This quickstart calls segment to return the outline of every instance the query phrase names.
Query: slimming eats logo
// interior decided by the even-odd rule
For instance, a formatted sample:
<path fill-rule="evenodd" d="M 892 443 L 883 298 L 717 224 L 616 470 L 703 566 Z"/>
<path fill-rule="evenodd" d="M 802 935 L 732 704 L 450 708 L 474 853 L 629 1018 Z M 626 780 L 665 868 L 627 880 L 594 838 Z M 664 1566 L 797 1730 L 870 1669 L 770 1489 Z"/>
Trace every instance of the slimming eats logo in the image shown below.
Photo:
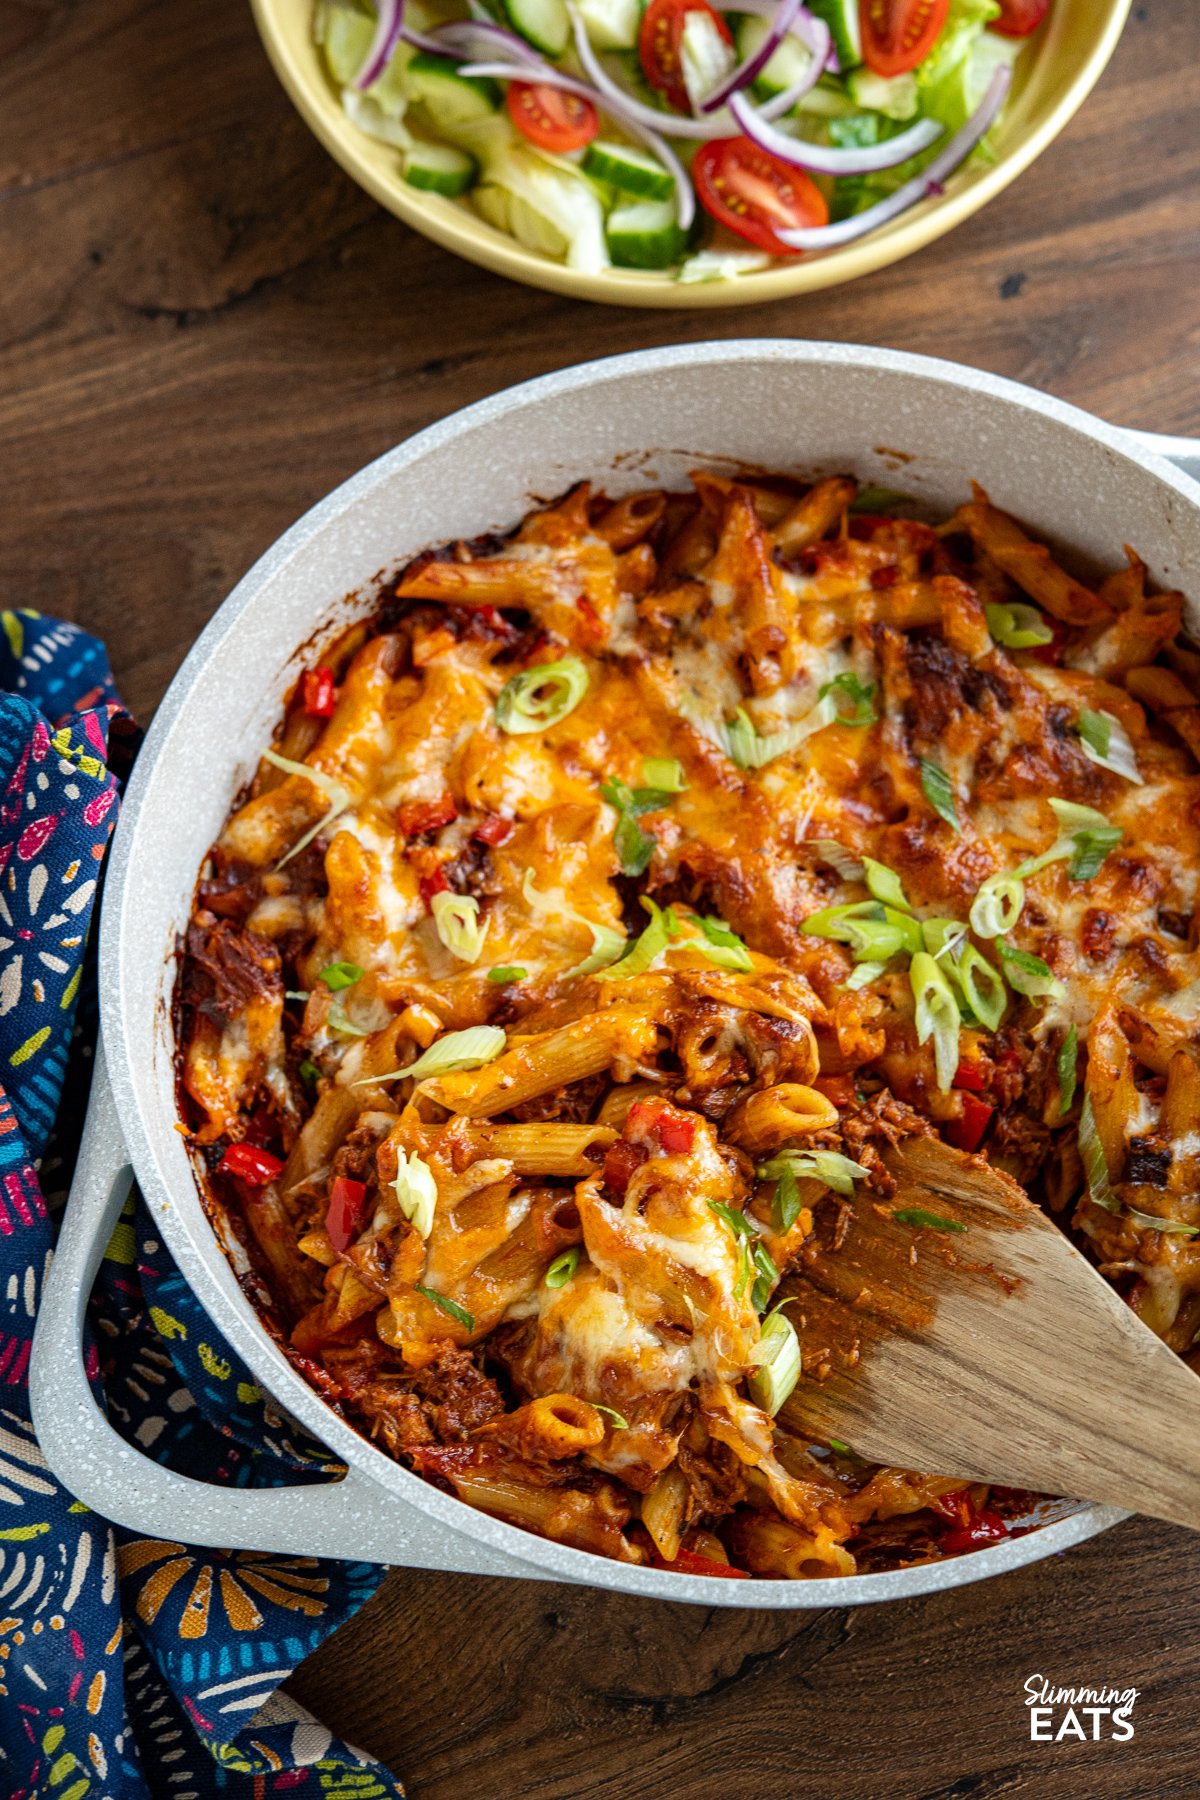
<path fill-rule="evenodd" d="M 1026 1705 L 1030 1710 L 1030 1737 L 1032 1741 L 1055 1742 L 1069 1739 L 1122 1742 L 1132 1740 L 1135 1735 L 1131 1715 L 1140 1690 L 1133 1688 L 1055 1688 L 1039 1673 L 1030 1676 L 1025 1682 Z"/>

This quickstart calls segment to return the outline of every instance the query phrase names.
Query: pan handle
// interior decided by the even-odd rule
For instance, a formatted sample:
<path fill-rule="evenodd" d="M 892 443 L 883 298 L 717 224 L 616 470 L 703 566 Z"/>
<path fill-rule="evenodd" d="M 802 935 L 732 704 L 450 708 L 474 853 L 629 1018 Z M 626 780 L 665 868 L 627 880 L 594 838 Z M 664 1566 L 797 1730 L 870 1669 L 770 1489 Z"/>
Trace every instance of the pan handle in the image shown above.
<path fill-rule="evenodd" d="M 83 1340 L 86 1309 L 100 1263 L 134 1179 L 102 1054 L 98 1047 L 85 1133 L 58 1244 L 41 1298 L 30 1364 L 30 1401 L 36 1436 L 49 1465 L 70 1492 L 101 1515 L 129 1529 L 194 1544 L 383 1562 L 407 1567 L 538 1578 L 537 1568 L 450 1528 L 351 1467 L 344 1479 L 316 1485 L 255 1489 L 219 1487 L 168 1471 L 120 1436 L 97 1405 L 84 1371 Z"/>
<path fill-rule="evenodd" d="M 1200 480 L 1200 439 L 1147 432 L 1122 427 L 1123 435 L 1132 441 L 1133 446 L 1139 451 L 1160 456 L 1172 462 L 1193 479 Z"/>

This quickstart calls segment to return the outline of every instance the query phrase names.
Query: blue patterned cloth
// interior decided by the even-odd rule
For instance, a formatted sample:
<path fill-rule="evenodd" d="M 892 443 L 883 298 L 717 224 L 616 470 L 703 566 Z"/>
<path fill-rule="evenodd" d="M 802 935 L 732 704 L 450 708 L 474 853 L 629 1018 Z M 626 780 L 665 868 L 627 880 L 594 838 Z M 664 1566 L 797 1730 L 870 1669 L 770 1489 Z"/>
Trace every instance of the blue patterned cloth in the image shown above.
<path fill-rule="evenodd" d="M 20 610 L 0 614 L 0 1284 L 0 1792 L 15 1800 L 242 1800 L 282 1794 L 331 1800 L 398 1800 L 404 1788 L 372 1758 L 340 1742 L 278 1689 L 292 1669 L 375 1591 L 383 1572 L 373 1565 L 206 1549 L 138 1537 L 111 1526 L 74 1500 L 45 1466 L 28 1421 L 27 1374 L 31 1336 L 53 1236 L 40 1176 L 68 1155 L 85 1084 L 95 1001 L 86 950 L 104 854 L 118 812 L 120 775 L 137 738 L 116 697 L 103 645 L 75 627 Z M 181 1473 L 245 1487 L 325 1480 L 337 1470 L 324 1449 L 279 1415 L 200 1308 L 154 1234 L 146 1210 L 131 1197 L 108 1249 L 93 1301 L 89 1372 L 115 1426 L 148 1455 Z"/>

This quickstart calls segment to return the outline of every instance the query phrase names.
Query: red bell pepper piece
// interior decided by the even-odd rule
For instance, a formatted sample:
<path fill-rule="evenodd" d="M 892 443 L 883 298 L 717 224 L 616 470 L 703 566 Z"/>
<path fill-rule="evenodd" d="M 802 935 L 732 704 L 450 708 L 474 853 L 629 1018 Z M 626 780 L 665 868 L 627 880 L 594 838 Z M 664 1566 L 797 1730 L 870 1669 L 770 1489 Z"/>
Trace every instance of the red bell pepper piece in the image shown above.
<path fill-rule="evenodd" d="M 312 716 L 326 718 L 333 716 L 336 700 L 336 685 L 333 671 L 324 665 L 314 670 L 306 671 L 302 678 L 302 695 L 305 711 Z"/>
<path fill-rule="evenodd" d="M 986 1507 L 967 1523 L 944 1532 L 939 1539 L 939 1547 L 944 1553 L 955 1554 L 977 1549 L 1002 1540 L 1009 1535 L 1009 1526 L 999 1515 Z"/>
<path fill-rule="evenodd" d="M 514 826 L 514 821 L 495 815 L 489 815 L 482 820 L 472 833 L 474 839 L 487 845 L 495 847 L 504 843 L 512 833 Z"/>
<path fill-rule="evenodd" d="M 631 1107 L 626 1121 L 625 1136 L 633 1144 L 644 1144 L 647 1137 L 653 1134 L 657 1136 L 663 1150 L 669 1154 L 687 1154 L 692 1148 L 695 1136 L 695 1121 L 665 1101 L 652 1099 L 637 1102 Z"/>
<path fill-rule="evenodd" d="M 457 807 L 451 795 L 447 793 L 438 800 L 407 803 L 399 807 L 396 817 L 399 830 L 406 836 L 417 835 L 437 829 L 453 821 L 457 816 Z"/>
<path fill-rule="evenodd" d="M 656 1568 L 684 1574 L 722 1578 L 749 1579 L 749 1573 L 681 1547 L 673 1561 L 668 1561 L 656 1552 L 653 1560 Z"/>
<path fill-rule="evenodd" d="M 218 1173 L 230 1175 L 253 1187 L 263 1187 L 276 1178 L 284 1167 L 283 1160 L 266 1150 L 245 1142 L 240 1142 L 229 1145 L 217 1166 Z"/>
<path fill-rule="evenodd" d="M 428 910 L 432 910 L 432 900 L 435 895 L 449 890 L 449 883 L 440 866 L 430 874 L 422 877 L 419 882 L 419 892 Z"/>
<path fill-rule="evenodd" d="M 969 1153 L 976 1151 L 981 1143 L 995 1110 L 991 1105 L 979 1099 L 972 1092 L 963 1092 L 963 1110 L 961 1116 L 948 1122 L 946 1129 L 946 1139 L 952 1146 Z"/>
<path fill-rule="evenodd" d="M 367 1192 L 365 1184 L 352 1178 L 338 1177 L 332 1182 L 326 1216 L 326 1229 L 334 1249 L 339 1253 L 344 1252 L 355 1238 L 365 1205 Z"/>
<path fill-rule="evenodd" d="M 1032 647 L 1028 654 L 1041 662 L 1050 666 L 1056 666 L 1061 663 L 1068 632 L 1065 624 L 1059 619 L 1051 617 L 1048 622 L 1054 635 L 1049 643 Z"/>
<path fill-rule="evenodd" d="M 984 1092 L 986 1087 L 985 1079 L 977 1064 L 964 1060 L 959 1063 L 953 1082 L 953 1088 L 967 1090 L 980 1094 Z"/>

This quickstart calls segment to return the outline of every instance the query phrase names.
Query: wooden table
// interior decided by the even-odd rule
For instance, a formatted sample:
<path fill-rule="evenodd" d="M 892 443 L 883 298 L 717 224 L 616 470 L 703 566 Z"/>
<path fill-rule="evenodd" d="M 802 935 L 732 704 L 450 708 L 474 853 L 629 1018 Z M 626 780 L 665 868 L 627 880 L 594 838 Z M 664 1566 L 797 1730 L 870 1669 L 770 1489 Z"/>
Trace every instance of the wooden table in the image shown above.
<path fill-rule="evenodd" d="M 242 0 L 93 0 L 88 8 L 15 0 L 0 13 L 0 586 L 6 602 L 69 615 L 106 636 L 127 699 L 147 718 L 192 639 L 240 574 L 302 510 L 361 464 L 429 421 L 511 382 L 588 357 L 700 335 L 796 335 L 881 343 L 958 359 L 1025 380 L 1131 426 L 1200 434 L 1197 346 L 1200 341 L 1200 11 L 1193 0 L 1140 0 L 1112 66 L 1080 117 L 1029 173 L 986 211 L 918 257 L 846 289 L 742 313 L 646 314 L 574 304 L 507 284 L 411 236 L 354 188 L 308 136 L 274 81 Z M 1200 1555 L 1186 1533 L 1130 1524 L 1082 1549 L 997 1582 L 887 1609 L 770 1616 L 675 1608 L 569 1588 L 402 1573 L 301 1672 L 293 1688 L 323 1718 L 392 1762 L 418 1799 L 788 1800 L 799 1795 L 868 1800 L 1196 1796 L 1200 1757 L 1192 1722 L 1200 1695 Z M 1133 1743 L 1031 1745 L 1022 1683 L 1037 1671 L 1059 1684 L 1139 1687 Z"/>

